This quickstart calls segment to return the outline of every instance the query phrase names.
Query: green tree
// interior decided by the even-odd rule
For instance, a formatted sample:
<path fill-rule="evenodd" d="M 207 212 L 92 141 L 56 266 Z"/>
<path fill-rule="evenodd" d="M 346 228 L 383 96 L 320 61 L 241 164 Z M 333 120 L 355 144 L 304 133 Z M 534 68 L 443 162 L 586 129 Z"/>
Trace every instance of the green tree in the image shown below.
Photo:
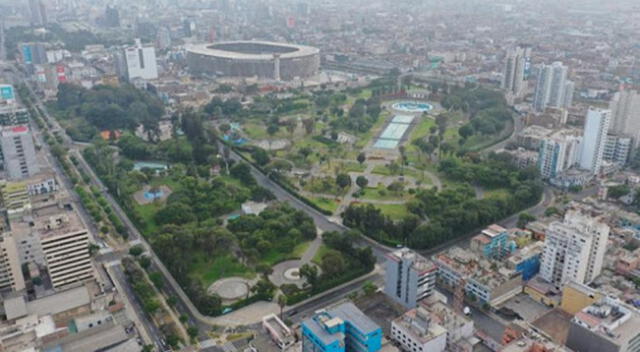
<path fill-rule="evenodd" d="M 519 214 L 518 218 L 517 225 L 519 228 L 523 228 L 530 222 L 536 220 L 536 218 L 530 214 L 525 212 L 523 212 Z"/>
<path fill-rule="evenodd" d="M 129 248 L 129 254 L 135 257 L 137 257 L 141 255 L 144 251 L 144 248 L 140 245 L 136 245 Z"/>
<path fill-rule="evenodd" d="M 363 152 L 361 152 L 357 157 L 357 161 L 361 164 L 363 164 L 366 160 L 366 154 Z"/>
<path fill-rule="evenodd" d="M 339 187 L 343 189 L 349 187 L 351 184 L 351 177 L 347 174 L 341 173 L 336 176 L 336 183 L 338 186 Z"/>
<path fill-rule="evenodd" d="M 368 180 L 365 176 L 361 175 L 356 178 L 356 184 L 362 189 L 364 189 L 368 184 Z"/>
<path fill-rule="evenodd" d="M 314 266 L 309 264 L 303 264 L 300 268 L 299 270 L 301 277 L 305 278 L 306 282 L 313 287 L 314 286 L 316 285 L 318 278 L 318 271 L 317 267 Z"/>

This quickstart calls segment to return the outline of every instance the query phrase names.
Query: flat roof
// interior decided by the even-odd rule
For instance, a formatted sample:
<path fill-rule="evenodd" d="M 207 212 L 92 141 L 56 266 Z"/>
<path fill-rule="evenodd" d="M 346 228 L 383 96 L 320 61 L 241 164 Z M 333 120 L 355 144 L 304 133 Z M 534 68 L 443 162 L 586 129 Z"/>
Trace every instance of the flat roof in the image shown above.
<path fill-rule="evenodd" d="M 90 304 L 91 301 L 89 291 L 85 285 L 60 292 L 31 301 L 27 303 L 27 309 L 28 313 L 42 315 L 56 314 L 70 310 L 81 306 Z"/>
<path fill-rule="evenodd" d="M 244 60 L 271 60 L 274 58 L 274 54 L 278 54 L 281 59 L 295 58 L 319 54 L 320 50 L 314 47 L 302 45 L 264 41 L 227 41 L 229 42 L 208 43 L 191 45 L 187 47 L 187 51 L 196 54 L 211 56 L 229 59 Z M 284 47 L 294 49 L 294 51 L 284 53 L 254 54 L 212 48 L 213 45 L 229 45 L 232 44 L 256 44 L 260 45 Z"/>

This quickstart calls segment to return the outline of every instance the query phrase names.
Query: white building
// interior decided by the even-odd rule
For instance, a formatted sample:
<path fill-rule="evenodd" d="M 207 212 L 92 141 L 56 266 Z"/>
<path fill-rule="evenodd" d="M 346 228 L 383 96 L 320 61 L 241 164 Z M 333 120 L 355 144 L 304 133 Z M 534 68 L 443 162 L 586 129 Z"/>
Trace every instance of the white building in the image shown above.
<path fill-rule="evenodd" d="M 510 50 L 507 54 L 505 61 L 502 80 L 501 84 L 501 88 L 506 91 L 508 97 L 520 98 L 526 91 L 526 77 L 528 69 L 528 65 L 530 64 L 531 48 L 529 47 L 522 47 L 518 47 Z"/>
<path fill-rule="evenodd" d="M 436 276 L 438 268 L 434 263 L 411 250 L 407 248 L 403 248 L 394 252 L 387 254 L 386 265 L 385 288 L 385 293 L 397 302 L 408 308 L 412 308 L 416 307 L 417 302 L 432 294 L 435 287 Z"/>
<path fill-rule="evenodd" d="M 0 135 L 0 145 L 2 149 L 2 154 L 4 162 L 4 168 L 8 175 L 9 179 L 14 180 L 19 180 L 34 175 L 39 171 L 32 135 L 27 125 L 4 127 Z"/>
<path fill-rule="evenodd" d="M 25 284 L 18 252 L 17 245 L 13 236 L 9 233 L 5 233 L 0 238 L 0 291 L 8 290 L 17 291 L 21 290 L 25 288 Z"/>
<path fill-rule="evenodd" d="M 402 346 L 402 350 L 412 352 L 444 352 L 447 346 L 447 331 L 441 326 L 432 322 L 429 312 L 422 307 L 418 307 L 407 312 L 400 317 L 392 321 L 391 328 L 391 338 Z"/>
<path fill-rule="evenodd" d="M 621 165 L 627 164 L 626 163 L 630 154 L 633 141 L 630 137 L 621 137 L 614 135 L 608 135 L 606 139 L 605 147 L 603 157 L 604 160 Z"/>
<path fill-rule="evenodd" d="M 550 179 L 556 177 L 560 174 L 573 166 L 579 161 L 581 138 L 574 135 L 562 133 L 557 133 L 542 140 L 538 156 L 538 167 L 543 179 Z"/>
<path fill-rule="evenodd" d="M 579 165 L 581 169 L 588 170 L 594 174 L 598 174 L 601 168 L 609 126 L 611 112 L 609 110 L 590 108 L 587 113 L 585 121 L 580 161 Z"/>
<path fill-rule="evenodd" d="M 565 215 L 564 221 L 551 223 L 545 235 L 545 244 L 541 262 L 540 275 L 543 279 L 559 287 L 570 280 L 583 284 L 589 283 L 600 274 L 607 245 L 610 228 L 601 217 L 594 217 L 579 210 L 571 209 Z"/>
<path fill-rule="evenodd" d="M 633 138 L 634 148 L 640 147 L 640 94 L 634 90 L 623 90 L 615 94 L 609 105 L 611 112 L 611 122 L 609 127 L 609 131 L 618 135 L 627 135 Z"/>
<path fill-rule="evenodd" d="M 129 81 L 136 79 L 152 80 L 158 78 L 158 71 L 156 59 L 155 48 L 150 45 L 142 45 L 140 39 L 136 39 L 135 46 L 124 49 L 124 56 L 126 67 L 126 74 Z"/>
<path fill-rule="evenodd" d="M 541 65 L 539 69 L 538 79 L 534 99 L 534 109 L 539 112 L 544 111 L 549 106 L 559 108 L 565 108 L 571 106 L 573 99 L 573 93 L 575 86 L 573 82 L 567 79 L 568 73 L 568 68 L 560 62 L 555 62 L 551 65 Z"/>

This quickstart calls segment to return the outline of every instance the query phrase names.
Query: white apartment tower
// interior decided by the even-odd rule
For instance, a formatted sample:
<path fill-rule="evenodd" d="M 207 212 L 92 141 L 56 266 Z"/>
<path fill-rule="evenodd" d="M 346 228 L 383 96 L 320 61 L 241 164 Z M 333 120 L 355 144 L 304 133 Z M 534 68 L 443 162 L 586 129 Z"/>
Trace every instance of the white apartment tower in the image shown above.
<path fill-rule="evenodd" d="M 148 45 L 143 45 L 139 39 L 136 39 L 135 46 L 124 49 L 124 57 L 126 65 L 126 69 L 127 79 L 130 81 L 136 79 L 152 80 L 158 78 L 158 73 L 155 50 L 154 46 Z"/>
<path fill-rule="evenodd" d="M 35 174 L 39 171 L 32 135 L 29 129 L 26 125 L 7 127 L 3 128 L 0 134 L 0 145 L 2 149 L 2 154 L 4 161 L 4 168 L 7 173 L 9 179 L 14 180 L 18 180 L 29 177 Z"/>
<path fill-rule="evenodd" d="M 385 293 L 397 302 L 408 308 L 415 308 L 418 301 L 432 294 L 435 287 L 435 283 L 437 271 L 437 266 L 433 263 L 417 253 L 407 248 L 402 248 L 387 255 L 386 264 L 385 289 Z"/>
<path fill-rule="evenodd" d="M 505 59 L 501 88 L 510 96 L 518 98 L 522 96 L 526 91 L 526 77 L 527 65 L 529 65 L 531 53 L 531 48 L 519 46 L 510 50 L 509 50 Z"/>
<path fill-rule="evenodd" d="M 539 112 L 543 111 L 548 107 L 564 108 L 568 107 L 572 104 L 575 85 L 572 81 L 568 80 L 568 68 L 560 62 L 555 62 L 551 65 L 541 65 L 538 72 L 538 81 L 536 87 L 534 99 L 534 109 Z"/>
<path fill-rule="evenodd" d="M 585 122 L 582 145 L 581 156 L 579 165 L 581 169 L 588 170 L 595 174 L 600 172 L 607 139 L 607 132 L 609 127 L 611 111 L 609 110 L 590 108 L 586 114 Z"/>
<path fill-rule="evenodd" d="M 581 138 L 573 135 L 557 134 L 542 140 L 538 157 L 538 167 L 543 179 L 550 179 L 556 177 L 561 173 L 572 167 L 577 163 L 580 151 Z"/>
<path fill-rule="evenodd" d="M 633 144 L 634 148 L 638 148 L 640 145 L 640 94 L 635 90 L 622 90 L 616 93 L 610 103 L 611 117 L 611 122 L 609 127 L 609 131 L 614 134 L 621 136 L 627 135 L 633 139 Z"/>
<path fill-rule="evenodd" d="M 578 210 L 571 209 L 565 214 L 564 221 L 551 223 L 545 237 L 544 248 L 541 262 L 540 273 L 541 278 L 559 287 L 571 280 L 584 284 L 591 282 L 600 274 L 607 245 L 610 228 L 601 217 L 593 217 Z"/>

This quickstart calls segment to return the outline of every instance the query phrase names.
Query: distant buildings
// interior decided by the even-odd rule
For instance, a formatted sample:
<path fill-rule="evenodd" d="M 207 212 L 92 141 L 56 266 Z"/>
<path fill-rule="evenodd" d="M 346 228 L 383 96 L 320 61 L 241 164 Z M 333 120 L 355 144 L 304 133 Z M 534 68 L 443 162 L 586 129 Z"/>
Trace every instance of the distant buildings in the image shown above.
<path fill-rule="evenodd" d="M 593 174 L 597 174 L 601 171 L 602 164 L 610 121 L 611 111 L 609 110 L 590 108 L 587 113 L 585 121 L 580 161 L 579 165 L 581 169 L 590 171 Z"/>
<path fill-rule="evenodd" d="M 48 62 L 46 51 L 46 49 L 43 43 L 20 43 L 20 53 L 22 61 L 25 65 L 42 65 Z"/>
<path fill-rule="evenodd" d="M 593 217 L 589 214 L 585 214 L 582 210 L 567 210 L 563 222 L 558 221 L 551 223 L 546 233 L 545 243 L 540 272 L 541 278 L 557 287 L 561 286 L 570 280 L 580 283 L 589 283 L 599 275 L 602 269 L 610 228 L 601 217 Z"/>
<path fill-rule="evenodd" d="M 570 133 L 556 133 L 551 136 L 544 138 L 541 143 L 538 156 L 538 168 L 543 179 L 551 179 L 556 177 L 576 164 L 579 160 L 581 144 L 581 138 Z"/>
<path fill-rule="evenodd" d="M 534 109 L 539 112 L 543 112 L 548 106 L 559 108 L 565 108 L 570 106 L 573 100 L 574 82 L 567 80 L 568 68 L 560 62 L 555 62 L 551 65 L 541 65 L 538 76 L 538 81 L 536 87 L 534 99 Z"/>
<path fill-rule="evenodd" d="M 136 38 L 135 45 L 124 49 L 124 64 L 122 68 L 126 71 L 121 73 L 127 80 L 132 81 L 136 79 L 153 80 L 158 78 L 158 71 L 156 59 L 155 48 L 150 45 L 143 45 L 139 39 Z"/>
<path fill-rule="evenodd" d="M 614 135 L 607 135 L 603 155 L 603 160 L 615 163 L 622 165 L 626 164 L 628 159 L 631 152 L 633 141 L 630 137 L 625 137 Z"/>
<path fill-rule="evenodd" d="M 619 136 L 628 136 L 633 138 L 633 147 L 637 149 L 640 144 L 640 94 L 635 90 L 623 90 L 616 93 L 610 103 L 609 108 L 611 111 L 611 121 L 609 127 L 610 132 Z"/>
<path fill-rule="evenodd" d="M 527 72 L 530 66 L 531 48 L 519 46 L 508 51 L 505 61 L 501 86 L 501 87 L 507 94 L 509 96 L 516 98 L 522 97 L 526 90 L 526 80 Z"/>
<path fill-rule="evenodd" d="M 314 316 L 302 322 L 301 326 L 302 334 L 302 352 L 375 352 L 380 350 L 381 346 L 383 333 L 381 328 L 358 309 L 354 304 L 349 302 L 341 304 L 330 309 L 317 312 Z"/>
<path fill-rule="evenodd" d="M 16 102 L 15 97 L 15 93 L 14 89 L 12 85 L 4 84 L 0 84 L 0 106 L 7 105 L 11 105 L 15 103 Z"/>
<path fill-rule="evenodd" d="M 0 145 L 2 149 L 3 164 L 4 168 L 8 175 L 9 179 L 14 180 L 22 179 L 33 175 L 37 173 L 39 169 L 38 164 L 36 160 L 35 149 L 32 135 L 27 125 L 19 125 L 21 126 L 5 127 L 0 133 Z"/>
<path fill-rule="evenodd" d="M 640 351 L 640 313 L 635 309 L 611 297 L 603 297 L 603 298 L 576 313 L 571 322 L 567 339 L 566 346 L 575 351 L 588 352 L 635 352 Z"/>
<path fill-rule="evenodd" d="M 407 247 L 388 254 L 386 261 L 385 293 L 394 300 L 399 303 L 408 308 L 415 308 L 418 301 L 432 294 L 435 287 L 437 268 L 433 263 Z"/>
<path fill-rule="evenodd" d="M 43 0 L 29 0 L 29 6 L 31 17 L 31 24 L 34 26 L 44 26 L 48 23 L 47 16 L 47 11 L 45 6 Z"/>
<path fill-rule="evenodd" d="M 104 26 L 114 28 L 120 27 L 120 17 L 119 10 L 115 7 L 107 6 L 105 10 L 104 22 Z"/>

